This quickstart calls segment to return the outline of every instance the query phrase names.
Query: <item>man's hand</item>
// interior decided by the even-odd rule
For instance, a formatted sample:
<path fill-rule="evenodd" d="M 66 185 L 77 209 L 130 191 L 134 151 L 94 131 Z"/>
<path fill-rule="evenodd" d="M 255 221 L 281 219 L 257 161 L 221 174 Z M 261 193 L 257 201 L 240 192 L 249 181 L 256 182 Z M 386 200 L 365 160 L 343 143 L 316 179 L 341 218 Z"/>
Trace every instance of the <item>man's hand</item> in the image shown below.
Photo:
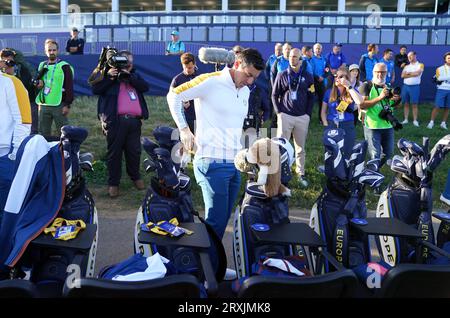
<path fill-rule="evenodd" d="M 108 76 L 113 77 L 117 77 L 118 73 L 118 72 L 117 68 L 112 68 L 107 72 Z"/>
<path fill-rule="evenodd" d="M 44 85 L 44 82 L 42 80 L 38 80 L 38 84 L 35 86 L 39 89 L 42 89 Z"/>
<path fill-rule="evenodd" d="M 67 116 L 69 114 L 70 110 L 71 109 L 67 106 L 63 106 L 62 109 L 62 114 L 63 116 Z"/>
<path fill-rule="evenodd" d="M 402 63 L 400 67 L 403 68 L 406 66 L 406 63 Z"/>
<path fill-rule="evenodd" d="M 180 130 L 180 139 L 185 149 L 187 149 L 189 151 L 194 151 L 195 141 L 195 137 L 190 130 L 189 127 L 186 127 Z"/>
<path fill-rule="evenodd" d="M 386 87 L 382 89 L 384 90 L 379 94 L 379 98 L 381 102 L 382 99 L 384 99 L 388 96 L 389 90 Z"/>

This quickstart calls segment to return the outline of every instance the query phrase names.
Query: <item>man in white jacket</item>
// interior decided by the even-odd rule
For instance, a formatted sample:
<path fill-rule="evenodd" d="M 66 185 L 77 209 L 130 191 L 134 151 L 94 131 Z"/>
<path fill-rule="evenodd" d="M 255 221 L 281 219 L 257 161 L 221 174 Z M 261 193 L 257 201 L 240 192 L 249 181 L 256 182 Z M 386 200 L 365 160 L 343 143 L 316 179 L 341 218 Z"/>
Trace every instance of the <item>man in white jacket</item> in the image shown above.
<path fill-rule="evenodd" d="M 30 133 L 31 125 L 29 103 L 28 107 L 19 105 L 15 87 L 12 79 L 8 77 L 4 74 L 0 73 L 0 214 L 2 213 L 9 189 L 13 176 L 14 164 L 15 156 L 21 143 Z"/>
<path fill-rule="evenodd" d="M 447 126 L 446 122 L 448 118 L 449 111 L 450 105 L 450 52 L 447 52 L 444 56 L 444 64 L 436 69 L 437 90 L 435 100 L 435 106 L 432 111 L 431 115 L 431 119 L 427 127 L 428 129 L 432 129 L 434 125 L 434 121 L 438 114 L 440 109 L 443 109 L 443 114 L 442 121 L 440 125 L 441 129 L 447 130 Z"/>
<path fill-rule="evenodd" d="M 234 165 L 234 157 L 242 147 L 241 143 L 242 127 L 248 112 L 248 101 L 250 92 L 247 86 L 253 84 L 265 66 L 260 53 L 253 49 L 245 49 L 238 55 L 235 63 L 232 68 L 225 67 L 222 71 L 211 73 L 203 74 L 188 82 L 170 90 L 167 99 L 172 116 L 180 131 L 180 138 L 186 150 L 193 151 L 195 145 L 194 172 L 197 183 L 201 186 L 205 208 L 206 221 L 214 228 L 219 237 L 223 236 L 240 187 L 240 175 Z M 194 104 L 196 116 L 196 133 L 195 138 L 190 130 L 183 115 L 183 100 L 194 100 Z"/>

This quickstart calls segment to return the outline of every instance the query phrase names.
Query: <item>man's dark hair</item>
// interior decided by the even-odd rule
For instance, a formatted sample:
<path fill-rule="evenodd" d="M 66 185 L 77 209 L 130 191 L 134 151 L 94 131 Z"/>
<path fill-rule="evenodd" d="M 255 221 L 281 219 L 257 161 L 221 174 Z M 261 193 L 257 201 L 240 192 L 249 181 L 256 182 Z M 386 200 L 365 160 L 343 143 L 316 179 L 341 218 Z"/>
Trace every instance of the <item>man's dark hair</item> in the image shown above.
<path fill-rule="evenodd" d="M 376 48 L 377 44 L 374 43 L 370 43 L 367 48 L 368 51 L 372 51 Z"/>
<path fill-rule="evenodd" d="M 194 65 L 196 64 L 194 55 L 188 51 L 180 56 L 180 60 L 183 65 L 187 65 L 192 62 Z"/>
<path fill-rule="evenodd" d="M 286 42 L 282 45 L 285 46 L 283 45 L 288 45 L 292 47 L 292 46 L 291 42 Z"/>
<path fill-rule="evenodd" d="M 237 61 L 241 62 L 243 67 L 251 65 L 257 70 L 261 71 L 265 68 L 265 64 L 263 59 L 259 51 L 255 50 L 257 49 L 247 48 L 249 49 L 244 49 L 237 57 Z"/>
<path fill-rule="evenodd" d="M 11 57 L 12 55 L 13 59 L 16 55 L 16 53 L 13 49 L 9 48 L 5 48 L 0 51 L 0 58 Z"/>
<path fill-rule="evenodd" d="M 446 57 L 450 55 L 450 52 L 446 52 L 444 55 L 444 62 L 446 59 Z"/>
<path fill-rule="evenodd" d="M 306 53 L 307 52 L 313 49 L 312 48 L 311 46 L 303 46 L 302 49 L 302 54 L 305 55 Z"/>
<path fill-rule="evenodd" d="M 400 48 L 400 49 L 404 48 L 407 49 L 406 45 L 402 45 Z"/>
<path fill-rule="evenodd" d="M 389 53 L 393 52 L 393 50 L 391 49 L 386 49 L 385 51 L 384 49 L 383 56 Z"/>

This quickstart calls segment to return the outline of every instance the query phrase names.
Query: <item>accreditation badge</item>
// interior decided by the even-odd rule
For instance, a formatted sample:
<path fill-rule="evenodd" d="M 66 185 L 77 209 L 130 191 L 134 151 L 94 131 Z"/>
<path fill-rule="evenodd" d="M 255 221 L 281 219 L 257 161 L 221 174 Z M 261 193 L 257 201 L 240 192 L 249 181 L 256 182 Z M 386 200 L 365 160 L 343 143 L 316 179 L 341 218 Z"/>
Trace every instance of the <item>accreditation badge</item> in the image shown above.
<path fill-rule="evenodd" d="M 131 90 L 129 90 L 128 93 L 130 97 L 131 101 L 133 101 L 137 100 L 137 98 L 135 92 Z"/>
<path fill-rule="evenodd" d="M 291 91 L 290 93 L 290 97 L 292 101 L 296 101 L 297 99 L 297 91 Z"/>
<path fill-rule="evenodd" d="M 349 105 L 350 104 L 344 101 L 341 101 L 337 107 L 336 108 L 337 111 L 342 113 L 345 112 Z"/>
<path fill-rule="evenodd" d="M 46 95 L 46 96 L 50 94 L 51 90 L 51 88 L 49 87 L 44 87 L 44 95 Z"/>

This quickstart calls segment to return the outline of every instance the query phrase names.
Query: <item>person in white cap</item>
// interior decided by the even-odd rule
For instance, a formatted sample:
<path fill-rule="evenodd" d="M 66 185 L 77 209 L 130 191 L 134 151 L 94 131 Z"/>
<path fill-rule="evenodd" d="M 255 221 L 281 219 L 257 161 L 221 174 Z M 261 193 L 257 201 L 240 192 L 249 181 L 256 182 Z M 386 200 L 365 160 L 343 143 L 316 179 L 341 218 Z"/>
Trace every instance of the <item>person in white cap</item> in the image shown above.
<path fill-rule="evenodd" d="M 180 39 L 179 32 L 175 30 L 171 32 L 172 41 L 168 43 L 166 50 L 166 55 L 182 55 L 186 50 L 185 45 Z"/>
<path fill-rule="evenodd" d="M 360 80 L 360 70 L 358 65 L 357 64 L 353 64 L 349 66 L 350 80 L 351 86 L 353 86 L 357 91 L 358 87 L 363 83 Z"/>

